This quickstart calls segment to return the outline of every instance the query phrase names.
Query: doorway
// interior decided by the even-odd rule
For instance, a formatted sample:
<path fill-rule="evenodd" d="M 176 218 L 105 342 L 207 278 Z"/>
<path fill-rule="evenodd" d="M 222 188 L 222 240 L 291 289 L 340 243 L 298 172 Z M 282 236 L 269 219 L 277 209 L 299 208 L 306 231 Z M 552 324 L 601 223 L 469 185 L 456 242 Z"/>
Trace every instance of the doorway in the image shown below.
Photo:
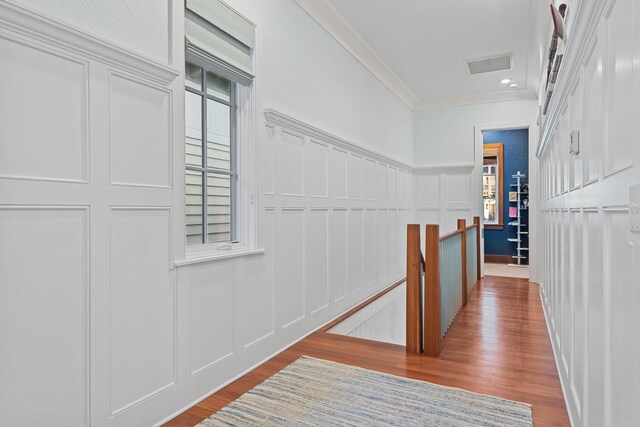
<path fill-rule="evenodd" d="M 530 202 L 529 193 L 529 128 L 499 129 L 482 131 L 482 215 L 484 226 L 484 275 L 529 278 L 530 229 L 529 212 Z"/>

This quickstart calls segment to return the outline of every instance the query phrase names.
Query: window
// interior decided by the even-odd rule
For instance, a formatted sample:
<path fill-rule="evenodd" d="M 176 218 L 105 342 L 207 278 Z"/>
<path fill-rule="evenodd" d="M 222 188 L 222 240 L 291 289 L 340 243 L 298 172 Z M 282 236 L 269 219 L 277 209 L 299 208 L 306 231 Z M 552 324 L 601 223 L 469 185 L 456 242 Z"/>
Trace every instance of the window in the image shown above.
<path fill-rule="evenodd" d="M 201 66 L 186 61 L 185 70 L 185 117 L 186 203 L 187 245 L 226 242 L 235 241 L 237 221 L 235 216 L 237 179 L 236 166 L 236 134 L 235 130 L 236 102 L 236 83 L 218 75 Z"/>
<path fill-rule="evenodd" d="M 217 250 L 250 250 L 255 247 L 255 209 L 252 196 L 255 177 L 253 158 L 253 51 L 255 47 L 255 25 L 220 0 L 186 0 L 185 17 L 185 170 L 185 234 L 187 258 L 201 259 L 214 255 Z"/>
<path fill-rule="evenodd" d="M 502 199 L 503 201 L 503 144 L 497 143 L 495 144 L 484 144 L 483 149 L 483 203 L 484 223 L 485 229 L 504 229 L 503 217 L 504 218 Z"/>

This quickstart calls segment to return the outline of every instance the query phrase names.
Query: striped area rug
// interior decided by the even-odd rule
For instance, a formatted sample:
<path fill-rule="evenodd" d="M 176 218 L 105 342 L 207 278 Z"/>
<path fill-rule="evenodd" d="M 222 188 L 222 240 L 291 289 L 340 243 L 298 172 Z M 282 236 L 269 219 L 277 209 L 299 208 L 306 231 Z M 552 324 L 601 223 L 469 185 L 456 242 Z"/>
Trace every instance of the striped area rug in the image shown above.
<path fill-rule="evenodd" d="M 380 426 L 384 425 L 405 426 L 532 426 L 532 411 L 530 405 L 405 378 L 303 356 L 299 359 L 199 424 L 198 427 L 228 426 Z"/>

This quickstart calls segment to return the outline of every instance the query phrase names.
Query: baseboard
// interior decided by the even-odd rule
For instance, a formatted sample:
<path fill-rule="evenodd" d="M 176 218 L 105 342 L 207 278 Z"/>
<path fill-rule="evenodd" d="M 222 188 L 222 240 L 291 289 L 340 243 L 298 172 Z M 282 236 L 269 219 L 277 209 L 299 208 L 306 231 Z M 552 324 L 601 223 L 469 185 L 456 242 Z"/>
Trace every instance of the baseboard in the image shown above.
<path fill-rule="evenodd" d="M 513 257 L 509 255 L 497 255 L 485 254 L 484 258 L 484 262 L 486 263 L 490 263 L 507 264 L 511 263 L 513 259 Z"/>

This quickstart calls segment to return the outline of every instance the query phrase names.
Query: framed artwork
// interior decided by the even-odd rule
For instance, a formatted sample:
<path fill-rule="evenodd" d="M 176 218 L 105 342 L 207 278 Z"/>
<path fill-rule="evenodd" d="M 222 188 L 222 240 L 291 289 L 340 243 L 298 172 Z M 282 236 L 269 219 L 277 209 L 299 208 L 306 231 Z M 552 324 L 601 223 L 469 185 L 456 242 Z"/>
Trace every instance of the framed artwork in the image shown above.
<path fill-rule="evenodd" d="M 512 202 L 517 202 L 518 200 L 518 193 L 516 192 L 509 192 L 509 201 Z"/>

